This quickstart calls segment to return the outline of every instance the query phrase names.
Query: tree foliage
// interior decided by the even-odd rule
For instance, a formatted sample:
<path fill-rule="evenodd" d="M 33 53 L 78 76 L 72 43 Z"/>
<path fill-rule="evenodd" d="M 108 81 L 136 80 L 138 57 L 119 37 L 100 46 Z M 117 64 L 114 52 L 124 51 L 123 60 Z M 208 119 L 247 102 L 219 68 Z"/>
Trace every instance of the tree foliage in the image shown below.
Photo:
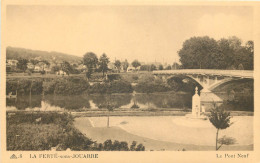
<path fill-rule="evenodd" d="M 103 54 L 101 55 L 103 56 L 100 56 L 98 64 L 99 64 L 99 67 L 103 74 L 103 78 L 106 71 L 107 73 L 108 67 L 109 59 L 105 53 Z"/>
<path fill-rule="evenodd" d="M 220 106 L 218 107 L 217 108 L 216 104 L 214 104 L 214 108 L 210 110 L 209 121 L 210 119 L 210 121 L 217 130 L 216 137 L 216 150 L 217 150 L 222 146 L 218 146 L 218 141 L 219 143 L 218 136 L 219 130 L 222 130 L 228 128 L 232 123 L 230 121 L 231 115 L 230 117 L 230 112 L 227 112 L 223 109 L 225 108 Z"/>
<path fill-rule="evenodd" d="M 28 60 L 26 59 L 19 59 L 17 64 L 17 68 L 23 71 L 24 73 L 26 71 L 27 67 Z"/>
<path fill-rule="evenodd" d="M 86 75 L 88 79 L 89 78 L 90 78 L 93 72 L 96 68 L 98 61 L 98 59 L 95 53 L 91 52 L 89 52 L 85 54 L 83 58 L 83 64 L 86 65 L 87 69 Z"/>
<path fill-rule="evenodd" d="M 61 70 L 67 73 L 68 75 L 73 72 L 73 69 L 69 62 L 65 61 L 61 64 Z"/>
<path fill-rule="evenodd" d="M 125 72 L 129 66 L 129 64 L 127 60 L 126 59 L 123 63 L 122 61 L 122 65 Z"/>
<path fill-rule="evenodd" d="M 132 66 L 136 68 L 142 65 L 141 64 L 138 60 L 135 60 L 132 62 Z"/>
<path fill-rule="evenodd" d="M 121 62 L 118 60 L 116 60 L 114 64 L 118 71 L 119 73 L 121 66 Z"/>
<path fill-rule="evenodd" d="M 183 47 L 178 52 L 183 68 L 188 69 L 199 69 L 197 68 L 206 69 L 240 69 L 242 68 L 246 70 L 253 70 L 253 65 L 254 45 L 253 41 L 248 41 L 243 47 L 241 40 L 234 36 L 227 39 L 223 38 L 219 40 L 216 40 L 207 36 L 203 37 L 193 37 L 187 40 L 183 43 Z"/>

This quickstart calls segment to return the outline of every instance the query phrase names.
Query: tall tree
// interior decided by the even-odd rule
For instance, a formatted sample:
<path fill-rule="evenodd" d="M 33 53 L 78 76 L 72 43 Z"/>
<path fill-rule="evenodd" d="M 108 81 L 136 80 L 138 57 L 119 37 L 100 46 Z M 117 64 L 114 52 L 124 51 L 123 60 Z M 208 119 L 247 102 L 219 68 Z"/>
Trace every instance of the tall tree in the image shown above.
<path fill-rule="evenodd" d="M 140 66 L 141 66 L 141 64 L 138 60 L 134 60 L 132 63 L 132 66 L 136 68 L 135 69 Z"/>
<path fill-rule="evenodd" d="M 67 73 L 68 75 L 73 72 L 73 69 L 69 62 L 65 61 L 61 64 L 61 70 Z"/>
<path fill-rule="evenodd" d="M 210 38 L 207 36 L 203 37 L 193 37 L 183 43 L 183 45 L 182 49 L 178 51 L 178 53 L 180 57 L 180 61 L 182 64 L 184 69 L 185 68 L 197 69 L 199 68 L 204 69 L 208 69 L 216 67 L 219 56 L 220 57 L 217 52 L 217 42 L 212 38 Z"/>
<path fill-rule="evenodd" d="M 28 60 L 26 59 L 19 59 L 17 64 L 17 68 L 23 71 L 24 73 L 26 71 L 27 67 Z"/>
<path fill-rule="evenodd" d="M 127 60 L 126 59 L 123 63 L 122 61 L 122 64 L 124 71 L 127 71 L 127 69 L 129 66 L 129 64 Z"/>
<path fill-rule="evenodd" d="M 86 74 L 87 78 L 90 78 L 92 74 L 96 68 L 98 61 L 98 59 L 95 53 L 91 52 L 89 52 L 85 54 L 83 58 L 83 64 L 86 65 L 87 69 L 87 70 Z"/>
<path fill-rule="evenodd" d="M 119 72 L 120 72 L 121 64 L 122 63 L 118 60 L 116 60 L 114 64 L 118 71 Z"/>
<path fill-rule="evenodd" d="M 101 57 L 100 55 L 99 61 L 98 65 L 99 63 L 99 67 L 103 74 L 103 78 L 104 78 L 104 74 L 107 72 L 108 68 L 109 59 L 105 53 L 104 54 L 103 53 Z"/>

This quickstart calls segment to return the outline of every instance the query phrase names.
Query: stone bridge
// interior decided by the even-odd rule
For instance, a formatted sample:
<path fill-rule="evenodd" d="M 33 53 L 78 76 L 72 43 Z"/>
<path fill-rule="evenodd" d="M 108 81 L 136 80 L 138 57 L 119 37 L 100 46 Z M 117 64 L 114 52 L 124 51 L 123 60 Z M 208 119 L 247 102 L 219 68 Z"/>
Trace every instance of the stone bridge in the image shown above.
<path fill-rule="evenodd" d="M 248 79 L 252 79 L 254 78 L 253 71 L 251 70 L 226 70 L 206 69 L 181 69 L 177 70 L 165 70 L 153 71 L 153 75 L 160 76 L 164 79 L 168 79 L 174 76 L 178 75 L 182 75 L 190 78 L 194 80 L 203 87 L 202 93 L 203 92 L 210 92 L 217 87 L 225 83 L 233 80 Z"/>

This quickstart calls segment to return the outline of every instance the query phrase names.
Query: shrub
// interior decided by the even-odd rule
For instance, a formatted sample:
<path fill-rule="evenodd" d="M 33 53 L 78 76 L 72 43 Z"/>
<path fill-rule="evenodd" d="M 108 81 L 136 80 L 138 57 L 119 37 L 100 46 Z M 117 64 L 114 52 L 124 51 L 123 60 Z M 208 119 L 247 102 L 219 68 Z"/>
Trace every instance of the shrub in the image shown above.
<path fill-rule="evenodd" d="M 132 93 L 133 91 L 133 87 L 132 89 L 131 83 L 125 81 L 119 80 L 121 81 L 113 81 L 109 84 L 109 88 L 108 92 L 109 91 L 108 93 Z"/>
<path fill-rule="evenodd" d="M 93 150 L 92 146 L 94 142 L 86 137 L 76 129 L 74 128 L 72 123 L 73 119 L 72 116 L 65 113 L 63 114 L 55 113 L 39 113 L 35 114 L 31 113 L 16 113 L 15 115 L 9 116 L 7 114 L 7 150 L 49 150 L 53 147 L 57 147 L 57 150 L 66 150 L 68 147 L 72 150 Z M 40 119 L 41 120 L 37 122 L 36 119 Z"/>
<path fill-rule="evenodd" d="M 142 82 L 138 83 L 135 87 L 135 91 L 141 93 L 148 93 L 159 92 L 163 92 L 170 91 L 169 87 L 166 85 L 162 83 L 157 83 L 153 81 L 151 82 L 146 81 L 148 82 Z"/>
<path fill-rule="evenodd" d="M 95 93 L 99 93 L 102 94 L 106 93 L 108 88 L 108 84 L 106 83 L 94 83 L 92 86 L 91 85 L 87 91 L 87 93 L 91 94 Z"/>
<path fill-rule="evenodd" d="M 102 94 L 109 93 L 107 94 L 114 93 L 129 93 L 133 92 L 133 87 L 132 89 L 131 83 L 125 81 L 119 80 L 121 81 L 116 81 L 100 83 L 96 83 L 91 86 L 90 87 L 87 91 L 87 93 L 93 94 L 94 93 L 98 93 Z"/>
<path fill-rule="evenodd" d="M 12 92 L 14 93 L 17 89 L 18 94 L 27 95 L 31 92 L 33 94 L 41 94 L 42 92 L 42 83 L 43 83 L 41 79 L 11 79 L 6 81 L 6 93 Z"/>
<path fill-rule="evenodd" d="M 89 88 L 89 84 L 85 79 L 81 78 L 75 78 L 67 77 L 69 78 L 64 78 L 60 80 L 57 81 L 55 85 L 54 93 L 56 94 L 67 95 L 72 95 L 81 94 Z"/>

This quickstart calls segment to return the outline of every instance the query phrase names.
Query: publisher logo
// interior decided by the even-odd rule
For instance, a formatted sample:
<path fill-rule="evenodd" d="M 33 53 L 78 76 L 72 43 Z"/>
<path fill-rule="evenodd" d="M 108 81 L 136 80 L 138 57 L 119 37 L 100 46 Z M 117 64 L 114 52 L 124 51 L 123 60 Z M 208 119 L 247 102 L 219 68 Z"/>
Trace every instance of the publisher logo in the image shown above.
<path fill-rule="evenodd" d="M 17 159 L 17 157 L 14 153 L 13 155 L 11 155 L 10 159 Z"/>

